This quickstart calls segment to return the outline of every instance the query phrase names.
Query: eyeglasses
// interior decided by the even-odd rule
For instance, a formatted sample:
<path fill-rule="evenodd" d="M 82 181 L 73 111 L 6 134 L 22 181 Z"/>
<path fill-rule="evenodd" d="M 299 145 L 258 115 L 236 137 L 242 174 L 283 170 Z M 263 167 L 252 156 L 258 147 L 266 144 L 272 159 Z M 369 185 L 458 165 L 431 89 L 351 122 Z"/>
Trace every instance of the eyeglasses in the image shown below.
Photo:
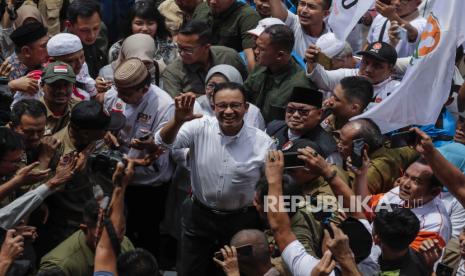
<path fill-rule="evenodd" d="M 182 54 L 183 53 L 187 55 L 191 55 L 194 54 L 195 50 L 203 46 L 201 45 L 195 47 L 189 48 L 183 48 L 179 46 L 179 43 L 177 46 L 177 50 L 179 54 Z"/>
<path fill-rule="evenodd" d="M 214 82 L 210 82 L 212 83 L 208 83 L 206 86 L 207 89 L 211 90 L 215 90 L 216 88 L 219 84 Z"/>
<path fill-rule="evenodd" d="M 308 109 L 299 109 L 290 107 L 286 107 L 286 112 L 290 114 L 295 114 L 293 113 L 298 112 L 299 115 L 303 117 L 309 115 L 311 111 L 315 110 L 318 108 Z"/>
<path fill-rule="evenodd" d="M 215 108 L 219 110 L 219 111 L 223 111 L 227 109 L 228 107 L 235 111 L 239 111 L 241 108 L 243 104 L 243 103 L 234 102 L 232 103 L 222 103 L 214 104 Z"/>

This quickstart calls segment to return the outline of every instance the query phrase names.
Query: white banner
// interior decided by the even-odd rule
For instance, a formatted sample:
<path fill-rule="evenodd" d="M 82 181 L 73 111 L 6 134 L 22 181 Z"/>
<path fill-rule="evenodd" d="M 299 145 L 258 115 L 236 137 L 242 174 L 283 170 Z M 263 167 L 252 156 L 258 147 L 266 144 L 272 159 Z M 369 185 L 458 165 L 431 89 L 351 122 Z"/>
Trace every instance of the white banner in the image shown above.
<path fill-rule="evenodd" d="M 332 5 L 331 12 L 329 16 L 328 23 L 335 35 L 339 40 L 345 41 L 350 33 L 356 25 L 360 19 L 374 4 L 376 0 L 333 0 Z"/>
<path fill-rule="evenodd" d="M 445 102 L 449 96 L 454 67 L 456 49 L 465 41 L 465 0 L 442 0 L 435 2 L 431 12 L 427 19 L 427 25 L 421 35 L 421 39 L 401 84 L 393 91 L 391 95 L 362 115 L 352 118 L 369 118 L 376 122 L 384 134 L 385 133 L 410 125 L 426 125 L 435 123 Z"/>

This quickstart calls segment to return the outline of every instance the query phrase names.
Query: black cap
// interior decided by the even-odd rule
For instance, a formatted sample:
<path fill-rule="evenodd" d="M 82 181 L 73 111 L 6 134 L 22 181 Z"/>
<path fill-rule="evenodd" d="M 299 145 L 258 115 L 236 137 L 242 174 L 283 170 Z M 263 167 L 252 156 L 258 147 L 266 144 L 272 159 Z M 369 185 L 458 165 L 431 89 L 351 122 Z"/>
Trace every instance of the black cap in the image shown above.
<path fill-rule="evenodd" d="M 326 158 L 326 157 L 323 151 L 319 145 L 311 140 L 307 139 L 297 139 L 293 141 L 290 140 L 282 146 L 282 151 L 285 152 L 296 152 L 299 150 L 297 149 L 302 149 L 306 147 L 310 147 L 314 150 L 324 158 Z"/>
<path fill-rule="evenodd" d="M 395 65 L 395 64 L 397 60 L 397 53 L 395 48 L 389 44 L 384 42 L 375 42 L 370 44 L 369 44 L 366 50 L 365 51 L 361 51 L 357 53 L 359 55 L 372 57 L 373 58 L 382 61 L 387 62 L 390 64 Z"/>
<path fill-rule="evenodd" d="M 294 88 L 290 97 L 289 102 L 293 102 L 311 105 L 320 108 L 322 107 L 323 95 L 320 91 L 314 89 L 308 88 L 298 87 L 294 87 Z"/>
<path fill-rule="evenodd" d="M 10 37 L 17 47 L 22 47 L 29 44 L 34 42 L 47 35 L 47 28 L 42 24 L 38 22 L 30 22 L 32 23 L 25 24 L 21 26 L 16 29 L 11 33 Z"/>
<path fill-rule="evenodd" d="M 371 234 L 363 224 L 357 219 L 350 217 L 341 223 L 338 227 L 348 236 L 349 240 L 349 245 L 355 257 L 356 264 L 364 260 L 370 255 L 372 246 L 372 238 Z"/>
<path fill-rule="evenodd" d="M 109 113 L 103 108 L 103 105 L 96 101 L 91 100 L 89 101 L 83 101 L 74 106 L 71 112 L 71 123 L 81 129 L 97 129 L 108 130 L 112 131 L 121 129 L 125 125 L 126 119 L 124 115 L 120 112 L 113 111 Z"/>

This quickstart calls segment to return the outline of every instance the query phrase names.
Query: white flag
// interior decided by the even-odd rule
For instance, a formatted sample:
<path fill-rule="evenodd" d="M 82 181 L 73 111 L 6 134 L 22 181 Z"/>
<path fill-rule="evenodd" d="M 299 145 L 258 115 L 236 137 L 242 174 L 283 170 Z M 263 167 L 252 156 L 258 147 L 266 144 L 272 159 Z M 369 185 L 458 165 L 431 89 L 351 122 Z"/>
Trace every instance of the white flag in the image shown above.
<path fill-rule="evenodd" d="M 397 86 L 390 96 L 363 114 L 353 118 L 369 118 L 376 122 L 384 133 L 410 125 L 426 125 L 435 123 L 445 102 L 449 96 L 454 69 L 456 49 L 465 41 L 465 0 L 442 0 L 435 2 L 431 12 L 427 19 L 427 25 L 421 35 L 421 39 L 401 84 Z"/>
<path fill-rule="evenodd" d="M 362 16 L 372 7 L 376 0 L 333 0 L 331 12 L 329 16 L 328 23 L 335 35 L 339 40 L 345 41 L 350 33 L 356 25 Z"/>

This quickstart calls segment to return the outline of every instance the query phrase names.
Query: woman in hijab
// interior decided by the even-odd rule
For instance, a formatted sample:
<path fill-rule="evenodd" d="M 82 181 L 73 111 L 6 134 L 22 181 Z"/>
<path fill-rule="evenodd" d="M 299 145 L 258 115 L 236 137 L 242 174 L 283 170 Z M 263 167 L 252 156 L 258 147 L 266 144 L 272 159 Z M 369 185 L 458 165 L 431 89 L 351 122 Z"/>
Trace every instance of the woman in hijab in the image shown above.
<path fill-rule="evenodd" d="M 203 114 L 209 116 L 215 116 L 213 108 L 213 93 L 215 89 L 219 84 L 227 82 L 234 82 L 243 85 L 243 80 L 241 75 L 237 69 L 231 65 L 221 64 L 213 67 L 209 70 L 206 77 L 205 86 L 205 94 L 197 98 L 197 102 L 200 104 Z M 263 118 L 258 107 L 250 103 L 249 102 L 249 107 L 247 112 L 244 117 L 244 122 L 249 125 L 263 130 L 265 129 L 265 123 Z"/>
<path fill-rule="evenodd" d="M 16 10 L 16 18 L 13 23 L 8 19 L 10 18 L 8 14 L 3 15 L 9 18 L 2 19 L 2 27 L 3 29 L 0 33 L 0 44 L 2 56 L 5 58 L 13 54 L 14 50 L 14 45 L 13 41 L 9 37 L 14 30 L 22 25 L 34 22 L 39 22 L 46 26 L 43 18 L 36 6 L 25 4 Z"/>
<path fill-rule="evenodd" d="M 124 40 L 117 59 L 99 70 L 99 76 L 96 80 L 96 86 L 99 93 L 105 92 L 112 86 L 113 76 L 114 72 L 119 65 L 127 59 L 132 58 L 138 58 L 143 61 L 152 77 L 152 83 L 158 86 L 161 86 L 160 81 L 160 74 L 164 68 L 158 62 L 153 59 L 154 54 L 156 50 L 154 41 L 152 37 L 146 34 L 139 33 L 130 36 Z"/>

